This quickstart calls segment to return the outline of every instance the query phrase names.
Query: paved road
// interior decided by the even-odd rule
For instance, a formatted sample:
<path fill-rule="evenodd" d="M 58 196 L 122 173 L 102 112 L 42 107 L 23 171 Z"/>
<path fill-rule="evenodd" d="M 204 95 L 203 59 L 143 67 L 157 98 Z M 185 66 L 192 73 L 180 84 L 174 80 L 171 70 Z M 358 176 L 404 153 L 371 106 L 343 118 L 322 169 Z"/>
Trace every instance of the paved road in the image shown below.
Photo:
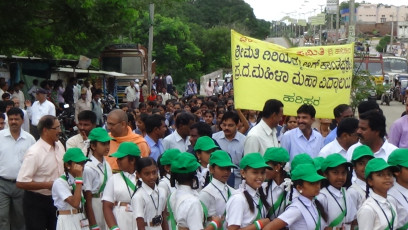
<path fill-rule="evenodd" d="M 282 46 L 288 48 L 290 48 L 288 43 L 287 42 L 285 38 L 281 37 L 275 37 L 273 38 L 267 38 L 266 41 L 269 42 Z"/>

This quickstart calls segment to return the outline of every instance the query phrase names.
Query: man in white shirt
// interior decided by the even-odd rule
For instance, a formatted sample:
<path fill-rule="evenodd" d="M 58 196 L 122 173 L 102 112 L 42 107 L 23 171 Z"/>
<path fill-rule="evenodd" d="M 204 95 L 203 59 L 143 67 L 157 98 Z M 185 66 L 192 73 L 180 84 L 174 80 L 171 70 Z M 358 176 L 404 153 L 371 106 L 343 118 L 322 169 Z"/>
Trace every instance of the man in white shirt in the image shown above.
<path fill-rule="evenodd" d="M 14 94 L 13 92 L 12 97 L 17 97 L 19 100 L 19 107 L 20 109 L 24 109 L 24 106 L 25 98 L 24 94 L 20 88 L 20 84 L 15 84 L 13 88 L 14 88 Z"/>
<path fill-rule="evenodd" d="M 24 117 L 24 121 L 22 127 L 23 130 L 29 133 L 30 131 L 30 121 L 26 110 L 22 109 L 21 109 L 23 113 Z M 19 108 L 20 106 L 20 102 L 19 98 L 15 97 L 12 97 L 11 99 L 14 103 L 14 107 L 15 107 Z"/>
<path fill-rule="evenodd" d="M 130 86 L 126 87 L 124 93 L 126 94 L 126 98 L 128 106 L 128 107 L 132 109 L 132 110 L 138 108 L 139 100 L 140 96 L 139 95 L 139 91 L 137 87 L 135 85 L 135 81 L 131 80 L 133 81 L 130 81 Z"/>
<path fill-rule="evenodd" d="M 172 96 L 173 92 L 173 82 L 171 74 L 170 73 L 166 76 L 165 80 L 166 80 L 167 89 L 168 93 L 170 93 Z"/>
<path fill-rule="evenodd" d="M 67 149 L 75 147 L 80 148 L 84 153 L 85 154 L 87 153 L 87 149 L 85 147 L 85 141 L 89 138 L 87 138 L 91 130 L 96 127 L 96 121 L 97 117 L 96 117 L 95 113 L 89 110 L 84 110 L 78 114 L 78 121 L 77 125 L 79 130 L 78 134 L 73 136 L 66 141 L 66 149 Z"/>
<path fill-rule="evenodd" d="M 24 190 L 20 189 L 16 187 L 16 180 L 25 154 L 28 148 L 35 143 L 35 139 L 28 133 L 21 129 L 24 119 L 24 115 L 20 108 L 13 107 L 7 113 L 9 125 L 9 129 L 2 130 L 0 133 L 0 204 L 1 208 L 0 211 L 0 229 L 24 229 L 25 224 L 23 212 L 23 200 Z"/>
<path fill-rule="evenodd" d="M 257 152 L 263 155 L 268 147 L 280 147 L 277 138 L 277 132 L 276 128 L 282 119 L 283 113 L 283 105 L 281 101 L 275 99 L 271 99 L 266 101 L 262 112 L 262 118 L 259 123 L 250 130 L 245 140 L 244 147 L 244 154 L 252 153 Z"/>
<path fill-rule="evenodd" d="M 194 122 L 194 118 L 192 114 L 186 112 L 182 112 L 178 114 L 177 115 L 175 125 L 176 125 L 176 129 L 174 132 L 163 139 L 163 143 L 164 151 L 168 149 L 175 148 L 179 149 L 182 152 L 186 152 L 190 143 L 189 139 L 190 127 Z"/>
<path fill-rule="evenodd" d="M 341 121 L 340 122 L 337 128 L 337 138 L 323 147 L 320 152 L 318 156 L 326 158 L 329 155 L 334 153 L 338 153 L 342 155 L 342 156 L 346 158 L 347 152 L 348 151 L 349 147 L 358 142 L 358 136 L 357 132 L 358 126 L 359 121 L 357 119 L 353 118 L 346 118 Z"/>
<path fill-rule="evenodd" d="M 162 97 L 163 100 L 162 103 L 163 104 L 165 105 L 167 100 L 169 100 L 173 97 L 167 92 L 167 89 L 163 87 L 162 90 L 162 92 L 157 95 L 163 96 Z"/>
<path fill-rule="evenodd" d="M 4 100 L 2 99 L 2 95 L 7 92 L 8 88 L 8 83 L 6 82 L 0 82 L 0 101 Z"/>
<path fill-rule="evenodd" d="M 39 87 L 38 86 L 38 80 L 36 79 L 33 80 L 33 85 L 31 87 L 28 91 L 27 94 L 29 94 L 31 96 L 31 100 L 32 102 L 35 101 L 36 96 L 36 92 Z"/>
<path fill-rule="evenodd" d="M 31 133 L 37 141 L 40 137 L 37 127 L 38 123 L 42 116 L 49 115 L 55 116 L 56 112 L 54 104 L 49 101 L 46 99 L 47 95 L 47 91 L 45 89 L 39 88 L 36 93 L 36 97 L 37 101 L 35 101 L 32 105 L 30 100 L 25 101 L 25 104 L 27 108 L 28 117 L 30 118 L 31 122 L 30 133 Z"/>
<path fill-rule="evenodd" d="M 360 114 L 359 124 L 357 132 L 361 141 L 353 145 L 348 149 L 347 154 L 347 160 L 350 161 L 355 148 L 363 144 L 369 146 L 373 153 L 376 158 L 382 158 L 387 161 L 388 157 L 392 151 L 398 148 L 394 145 L 388 142 L 385 137 L 386 131 L 386 119 L 382 113 L 376 110 L 370 110 L 370 111 Z"/>

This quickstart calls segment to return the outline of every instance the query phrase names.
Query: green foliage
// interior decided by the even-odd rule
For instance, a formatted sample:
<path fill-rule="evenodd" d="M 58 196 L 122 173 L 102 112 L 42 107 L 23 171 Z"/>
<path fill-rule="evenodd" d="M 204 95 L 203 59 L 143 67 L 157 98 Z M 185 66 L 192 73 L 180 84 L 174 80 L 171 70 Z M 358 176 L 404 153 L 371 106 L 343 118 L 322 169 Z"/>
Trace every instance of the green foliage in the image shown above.
<path fill-rule="evenodd" d="M 379 42 L 379 43 L 376 47 L 377 52 L 384 52 L 386 50 L 387 46 L 390 42 L 391 38 L 390 40 L 390 36 L 384 36 Z"/>
<path fill-rule="evenodd" d="M 353 74 L 351 90 L 351 105 L 353 112 L 355 111 L 360 102 L 367 100 L 371 93 L 375 87 L 373 82 L 371 78 L 370 80 L 369 74 L 370 75 L 367 71 L 360 71 L 358 72 Z"/>

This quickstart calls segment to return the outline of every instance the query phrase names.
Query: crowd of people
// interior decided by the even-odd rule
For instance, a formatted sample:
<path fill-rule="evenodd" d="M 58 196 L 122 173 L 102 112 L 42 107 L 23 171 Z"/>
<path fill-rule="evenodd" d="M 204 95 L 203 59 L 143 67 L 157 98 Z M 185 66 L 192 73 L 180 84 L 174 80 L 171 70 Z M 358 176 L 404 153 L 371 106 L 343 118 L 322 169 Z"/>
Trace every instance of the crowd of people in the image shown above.
<path fill-rule="evenodd" d="M 377 103 L 366 100 L 359 105 L 356 118 L 350 106 L 345 104 L 337 105 L 333 111 L 335 120 L 321 119 L 316 127 L 316 110 L 312 105 L 304 104 L 299 106 L 296 116 L 285 116 L 284 103 L 275 99 L 266 100 L 262 112 L 234 109 L 234 90 L 231 83 L 227 90 L 201 97 L 195 93 L 178 97 L 174 94 L 170 74 L 160 79 L 161 87 L 156 84 L 149 92 L 145 82 L 131 81 L 125 91 L 127 101 L 109 113 L 103 121 L 100 99 L 102 92 L 87 81 L 81 85 L 73 78 L 64 89 L 60 83 L 54 83 L 57 100 L 53 100 L 49 88 L 39 87 L 30 90 L 29 95 L 35 94 L 35 101 L 21 100 L 16 96 L 3 100 L 7 105 L 3 121 L 6 125 L 0 132 L 0 229 L 123 229 L 208 229 L 356 229 L 408 229 L 408 173 L 407 114 L 395 121 L 388 136 L 386 132 L 386 119 Z M 56 115 L 64 103 L 74 103 L 78 134 L 67 140 L 65 147 L 59 140 L 61 125 Z"/>

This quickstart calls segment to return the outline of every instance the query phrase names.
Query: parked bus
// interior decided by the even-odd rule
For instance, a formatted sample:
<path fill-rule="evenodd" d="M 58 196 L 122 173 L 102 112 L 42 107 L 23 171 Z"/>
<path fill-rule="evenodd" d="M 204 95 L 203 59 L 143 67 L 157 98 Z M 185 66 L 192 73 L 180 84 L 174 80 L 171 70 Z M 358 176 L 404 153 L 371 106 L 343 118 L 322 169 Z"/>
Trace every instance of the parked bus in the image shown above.
<path fill-rule="evenodd" d="M 385 74 L 389 76 L 389 78 L 390 82 L 398 80 L 396 75 L 403 74 L 408 74 L 408 62 L 406 58 L 400 57 L 390 56 L 387 56 L 383 57 L 384 66 L 384 70 Z"/>

